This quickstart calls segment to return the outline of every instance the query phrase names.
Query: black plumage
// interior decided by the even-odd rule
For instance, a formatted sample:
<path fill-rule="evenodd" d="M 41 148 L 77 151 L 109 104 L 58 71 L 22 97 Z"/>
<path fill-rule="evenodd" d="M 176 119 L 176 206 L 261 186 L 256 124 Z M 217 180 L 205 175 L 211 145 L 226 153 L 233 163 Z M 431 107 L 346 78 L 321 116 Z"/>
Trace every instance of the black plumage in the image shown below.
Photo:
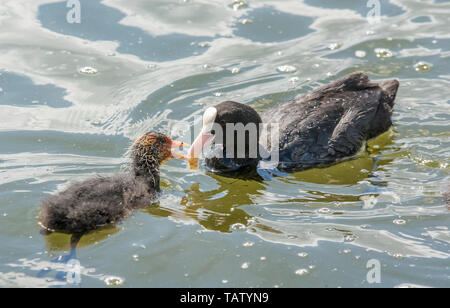
<path fill-rule="evenodd" d="M 373 138 L 388 130 L 392 124 L 391 118 L 396 94 L 399 84 L 398 80 L 390 80 L 379 84 L 370 82 L 369 77 L 360 71 L 346 76 L 320 88 L 305 96 L 280 105 L 265 112 L 262 117 L 265 123 L 280 123 L 280 163 L 279 168 L 283 170 L 294 170 L 303 169 L 317 165 L 330 163 L 354 155 L 359 151 L 366 140 Z"/>
<path fill-rule="evenodd" d="M 48 230 L 80 235 L 107 224 L 115 223 L 127 216 L 134 210 L 147 206 L 155 202 L 158 197 L 160 189 L 159 165 L 172 157 L 171 149 L 173 141 L 168 137 L 159 133 L 151 132 L 137 139 L 131 148 L 132 170 L 130 174 L 120 174 L 109 177 L 97 177 L 73 184 L 59 194 L 49 197 L 43 201 L 39 217 L 41 225 Z"/>
<path fill-rule="evenodd" d="M 46 228 L 53 231 L 58 231 L 68 233 L 84 233 L 95 229 L 101 226 L 117 222 L 130 214 L 132 210 L 140 208 L 151 204 L 156 200 L 158 191 L 157 187 L 151 185 L 143 178 L 123 174 L 110 177 L 98 177 L 74 184 L 59 194 L 48 198 L 44 201 L 41 208 L 40 219 L 41 224 Z"/>
<path fill-rule="evenodd" d="M 295 171 L 332 163 L 354 155 L 360 150 L 366 140 L 373 138 L 388 130 L 392 124 L 391 120 L 395 98 L 399 85 L 398 80 L 390 80 L 380 83 L 374 83 L 370 81 L 367 75 L 361 72 L 355 72 L 319 88 L 308 94 L 270 109 L 263 113 L 261 117 L 249 106 L 233 102 L 224 102 L 216 106 L 217 112 L 216 123 L 234 122 L 261 122 L 268 124 L 275 123 L 279 124 L 279 160 L 278 169 L 285 171 Z M 235 157 L 221 158 L 212 158 L 206 160 L 207 166 L 216 171 L 235 170 L 246 165 L 246 161 Z M 256 160 L 249 160 L 253 165 Z M 268 139 L 271 137 L 269 129 Z M 270 146 L 270 139 L 266 142 Z"/>

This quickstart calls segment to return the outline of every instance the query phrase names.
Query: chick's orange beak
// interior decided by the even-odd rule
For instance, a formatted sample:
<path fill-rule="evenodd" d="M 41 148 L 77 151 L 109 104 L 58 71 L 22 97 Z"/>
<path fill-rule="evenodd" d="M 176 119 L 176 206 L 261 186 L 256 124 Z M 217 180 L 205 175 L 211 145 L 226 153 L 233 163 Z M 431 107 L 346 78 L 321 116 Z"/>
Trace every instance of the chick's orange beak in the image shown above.
<path fill-rule="evenodd" d="M 188 144 L 180 141 L 171 140 L 171 150 L 172 148 L 171 154 L 172 158 L 179 159 L 184 159 L 187 158 L 183 155 L 175 152 L 173 150 L 178 148 L 182 149 L 181 148 L 189 146 Z"/>

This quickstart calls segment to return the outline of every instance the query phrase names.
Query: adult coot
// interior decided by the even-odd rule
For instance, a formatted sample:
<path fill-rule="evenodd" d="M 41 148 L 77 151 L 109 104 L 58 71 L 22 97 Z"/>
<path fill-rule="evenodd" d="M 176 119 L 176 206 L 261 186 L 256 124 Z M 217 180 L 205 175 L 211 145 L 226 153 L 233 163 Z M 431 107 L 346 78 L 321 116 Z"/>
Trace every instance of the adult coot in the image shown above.
<path fill-rule="evenodd" d="M 275 167 L 282 171 L 295 171 L 332 163 L 357 154 L 366 140 L 377 136 L 389 129 L 392 124 L 391 118 L 395 99 L 399 84 L 398 80 L 390 80 L 380 83 L 372 83 L 366 74 L 359 71 L 345 76 L 306 95 L 275 107 L 268 110 L 260 117 L 254 109 L 246 105 L 230 101 L 223 102 L 206 110 L 203 117 L 203 129 L 189 150 L 189 159 L 192 165 L 196 165 L 201 151 L 212 140 L 220 147 L 218 152 L 206 158 L 206 164 L 211 170 L 216 172 L 239 171 L 244 167 L 257 166 L 260 161 L 275 161 Z M 262 147 L 257 144 L 266 138 L 271 139 L 275 122 L 278 126 L 279 141 L 276 160 L 266 155 L 274 147 L 270 148 L 271 140 L 267 141 L 266 154 L 262 155 Z M 261 123 L 272 125 L 272 131 L 268 130 L 267 137 L 261 137 Z M 246 128 L 239 133 L 239 129 L 227 130 L 229 124 L 235 127 Z M 233 142 L 229 143 L 230 133 L 234 134 Z M 252 125 L 257 127 L 256 133 L 252 133 Z M 220 136 L 216 135 L 220 130 Z"/>

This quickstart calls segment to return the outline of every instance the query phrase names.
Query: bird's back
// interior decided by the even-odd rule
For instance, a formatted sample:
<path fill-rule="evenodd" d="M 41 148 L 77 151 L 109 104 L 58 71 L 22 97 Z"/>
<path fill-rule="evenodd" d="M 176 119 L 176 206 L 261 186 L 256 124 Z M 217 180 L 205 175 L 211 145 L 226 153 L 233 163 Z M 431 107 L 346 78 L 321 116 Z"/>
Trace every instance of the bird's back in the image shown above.
<path fill-rule="evenodd" d="M 97 177 L 81 182 L 73 184 L 64 191 L 56 195 L 48 197 L 43 203 L 41 208 L 40 219 L 41 224 L 48 229 L 58 231 L 69 233 L 84 233 L 103 225 L 116 222 L 122 218 L 126 217 L 133 209 L 150 205 L 156 198 L 156 192 L 151 191 L 146 183 L 138 178 L 131 177 L 123 175 L 119 175 L 112 177 Z"/>
<path fill-rule="evenodd" d="M 397 80 L 390 80 L 379 84 L 370 82 L 369 78 L 364 73 L 356 72 L 343 77 L 331 83 L 317 89 L 309 94 L 273 108 L 265 112 L 262 117 L 264 123 L 278 123 L 279 129 L 280 169 L 289 170 L 298 170 L 332 162 L 356 154 L 365 140 L 375 137 L 389 129 L 392 124 L 391 119 L 394 101 L 399 84 Z"/>

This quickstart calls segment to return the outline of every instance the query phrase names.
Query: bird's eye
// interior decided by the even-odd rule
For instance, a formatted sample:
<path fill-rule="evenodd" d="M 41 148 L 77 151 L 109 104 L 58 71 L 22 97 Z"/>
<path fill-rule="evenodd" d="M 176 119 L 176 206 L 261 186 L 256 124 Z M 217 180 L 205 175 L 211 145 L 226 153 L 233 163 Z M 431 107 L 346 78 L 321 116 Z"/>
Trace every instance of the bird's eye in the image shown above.
<path fill-rule="evenodd" d="M 221 120 L 220 123 L 220 125 L 225 126 L 227 122 L 226 120 Z"/>

